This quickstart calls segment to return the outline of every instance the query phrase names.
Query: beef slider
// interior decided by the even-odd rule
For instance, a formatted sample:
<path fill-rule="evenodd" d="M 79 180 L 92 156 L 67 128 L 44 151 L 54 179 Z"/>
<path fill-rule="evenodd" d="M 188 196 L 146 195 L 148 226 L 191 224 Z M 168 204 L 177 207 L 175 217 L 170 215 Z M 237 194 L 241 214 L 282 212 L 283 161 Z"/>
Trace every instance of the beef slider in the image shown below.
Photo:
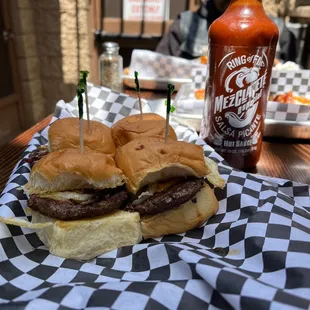
<path fill-rule="evenodd" d="M 49 153 L 36 163 L 31 170 L 29 181 L 25 188 L 30 196 L 29 203 L 29 209 L 32 219 L 31 225 L 41 229 L 36 230 L 39 238 L 53 254 L 67 258 L 73 258 L 81 260 L 91 259 L 100 254 L 122 247 L 139 243 L 142 237 L 141 233 L 140 216 L 138 212 L 126 212 L 119 209 L 127 199 L 128 194 L 124 188 L 125 178 L 121 170 L 116 167 L 114 159 L 103 153 L 85 149 L 82 154 L 79 149 L 66 149 Z"/>
<path fill-rule="evenodd" d="M 117 150 L 115 158 L 117 166 L 122 170 L 126 177 L 126 186 L 129 193 L 139 196 L 124 209 L 130 211 L 138 211 L 141 216 L 141 225 L 144 238 L 157 237 L 168 234 L 185 232 L 200 225 L 218 211 L 218 202 L 212 190 L 202 179 L 216 173 L 222 185 L 222 180 L 217 172 L 212 171 L 205 161 L 203 150 L 201 146 L 189 143 L 158 138 L 142 137 L 129 142 Z"/>
<path fill-rule="evenodd" d="M 92 217 L 105 214 L 119 208 L 127 200 L 127 194 L 123 188 L 124 180 L 122 172 L 115 166 L 115 162 L 111 157 L 99 152 L 91 151 L 85 151 L 82 155 L 78 149 L 68 149 L 50 153 L 37 162 L 33 167 L 27 187 L 30 194 L 29 208 L 38 211 L 42 214 L 56 219 L 67 220 L 72 220 Z"/>
<path fill-rule="evenodd" d="M 138 138 L 143 137 L 159 137 L 163 138 L 165 136 L 166 120 L 158 114 L 152 113 L 144 113 L 142 120 L 140 114 L 132 115 L 126 117 L 120 120 L 113 125 L 112 130 L 112 137 L 116 146 L 117 147 L 121 147 L 131 141 Z M 168 134 L 168 138 L 172 140 L 177 140 L 176 134 L 173 128 L 169 125 Z"/>
<path fill-rule="evenodd" d="M 48 146 L 50 153 L 58 150 L 75 148 L 79 149 L 80 145 L 80 141 L 79 128 L 80 121 L 78 117 L 69 117 L 57 120 L 51 124 L 48 133 Z M 112 138 L 111 129 L 107 126 L 97 121 L 91 120 L 90 125 L 91 131 L 88 130 L 88 124 L 86 120 L 83 120 L 84 134 L 84 146 L 85 150 L 91 150 L 106 154 L 106 155 L 113 156 L 115 155 L 116 147 Z"/>
<path fill-rule="evenodd" d="M 48 154 L 48 152 L 53 152 L 58 150 L 67 149 L 78 148 L 80 147 L 79 126 L 79 117 L 66 117 L 68 118 L 59 119 L 52 123 L 48 131 L 48 145 L 39 147 L 31 152 L 26 160 L 30 164 L 31 168 L 44 156 Z M 110 156 L 115 156 L 116 147 L 112 138 L 111 128 L 97 121 L 90 120 L 91 131 L 88 131 L 88 124 L 86 120 L 83 120 L 84 124 L 84 148 L 87 150 L 92 150 L 103 153 Z"/>

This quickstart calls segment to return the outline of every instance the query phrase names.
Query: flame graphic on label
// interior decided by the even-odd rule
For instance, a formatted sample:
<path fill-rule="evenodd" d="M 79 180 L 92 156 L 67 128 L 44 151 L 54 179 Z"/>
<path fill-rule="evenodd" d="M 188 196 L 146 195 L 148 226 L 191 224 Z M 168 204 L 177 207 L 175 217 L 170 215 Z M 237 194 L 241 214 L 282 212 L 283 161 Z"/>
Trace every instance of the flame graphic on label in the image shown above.
<path fill-rule="evenodd" d="M 218 132 L 215 126 L 214 125 L 213 123 L 213 128 L 215 133 L 213 139 L 213 141 L 214 145 L 219 146 L 221 146 L 223 141 L 223 136 L 220 134 Z"/>
<path fill-rule="evenodd" d="M 230 87 L 231 80 L 236 76 L 236 84 L 239 88 L 243 88 L 245 86 L 243 82 L 246 82 L 246 84 L 250 84 L 254 82 L 258 79 L 259 75 L 259 68 L 255 67 L 250 68 L 244 67 L 243 67 L 239 70 L 231 73 L 227 78 L 225 82 L 225 88 L 226 92 L 230 93 L 234 90 Z"/>
<path fill-rule="evenodd" d="M 225 117 L 227 118 L 230 125 L 235 128 L 242 128 L 250 124 L 252 121 L 255 115 L 258 105 L 258 103 L 256 103 L 256 104 L 245 112 L 244 115 L 238 116 L 236 113 L 232 112 L 227 112 L 225 113 Z"/>
<path fill-rule="evenodd" d="M 257 144 L 259 139 L 261 135 L 261 132 L 259 132 L 259 126 L 258 128 L 254 134 L 253 133 L 252 141 L 252 145 L 256 145 Z"/>

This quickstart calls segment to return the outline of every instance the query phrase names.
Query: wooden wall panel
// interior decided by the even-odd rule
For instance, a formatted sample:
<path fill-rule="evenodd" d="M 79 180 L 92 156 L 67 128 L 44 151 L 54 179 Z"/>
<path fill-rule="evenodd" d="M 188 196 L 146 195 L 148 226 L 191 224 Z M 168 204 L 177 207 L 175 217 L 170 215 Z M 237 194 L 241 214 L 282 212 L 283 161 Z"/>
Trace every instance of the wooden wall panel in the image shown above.
<path fill-rule="evenodd" d="M 19 117 L 18 105 L 15 100 L 15 103 L 11 103 L 6 105 L 2 105 L 2 107 L 0 107 L 0 145 L 2 145 L 8 142 L 9 141 L 18 134 L 21 130 L 21 125 Z"/>

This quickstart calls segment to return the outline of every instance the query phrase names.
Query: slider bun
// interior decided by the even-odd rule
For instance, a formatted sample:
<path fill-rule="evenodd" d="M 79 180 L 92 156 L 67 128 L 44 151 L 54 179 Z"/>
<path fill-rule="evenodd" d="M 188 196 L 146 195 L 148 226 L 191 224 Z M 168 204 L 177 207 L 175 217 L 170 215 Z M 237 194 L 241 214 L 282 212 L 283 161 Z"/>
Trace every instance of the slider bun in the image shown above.
<path fill-rule="evenodd" d="M 145 113 L 142 120 L 140 114 L 134 115 L 129 116 L 122 119 L 113 125 L 112 130 L 112 136 L 115 143 L 118 148 L 137 138 L 142 136 L 147 137 L 165 137 L 165 132 L 166 120 L 158 114 L 152 113 Z M 169 124 L 168 138 L 172 140 L 177 140 L 177 137 L 173 128 Z"/>
<path fill-rule="evenodd" d="M 123 185 L 124 183 L 124 176 L 120 169 L 116 167 L 113 158 L 105 154 L 93 151 L 86 151 L 82 153 L 77 149 L 67 149 L 50 153 L 45 156 L 34 165 L 30 175 L 30 179 L 26 186 L 26 190 L 31 194 L 60 191 L 81 189 L 86 187 L 99 189 L 112 188 Z"/>
<path fill-rule="evenodd" d="M 80 143 L 79 128 L 79 119 L 76 117 L 70 117 L 68 118 L 60 119 L 51 124 L 50 128 L 48 132 L 49 149 L 51 152 L 63 149 L 74 148 L 79 148 Z M 88 131 L 88 125 L 86 120 L 83 120 L 84 132 L 84 145 L 85 149 L 94 150 L 104 153 L 108 155 L 114 156 L 116 148 L 111 135 L 111 129 L 105 125 L 99 122 L 95 121 L 90 121 L 91 131 Z"/>
<path fill-rule="evenodd" d="M 144 239 L 157 237 L 165 235 L 183 233 L 200 226 L 201 225 L 218 211 L 219 205 L 214 193 L 206 183 L 204 186 L 196 195 L 197 202 L 195 203 L 191 200 L 173 209 L 153 215 L 143 216 L 141 219 L 142 234 Z"/>
<path fill-rule="evenodd" d="M 127 188 L 129 192 L 136 193 L 141 188 L 149 184 L 177 177 L 184 177 L 193 176 L 199 178 L 206 176 L 209 171 L 205 163 L 203 151 L 202 147 L 194 144 L 178 141 L 168 140 L 166 143 L 163 139 L 157 138 L 147 138 L 143 137 L 132 141 L 117 150 L 115 158 L 116 164 L 123 172 L 127 178 Z"/>
<path fill-rule="evenodd" d="M 132 213 L 123 211 L 119 211 L 100 217 L 90 219 L 71 221 L 54 220 L 35 211 L 31 210 L 33 223 L 53 223 L 51 225 L 36 231 L 40 239 L 46 246 L 52 254 L 66 258 L 81 260 L 88 260 L 94 258 L 99 255 L 116 249 L 125 246 L 133 245 L 139 243 L 142 239 L 139 213 L 136 212 Z"/>

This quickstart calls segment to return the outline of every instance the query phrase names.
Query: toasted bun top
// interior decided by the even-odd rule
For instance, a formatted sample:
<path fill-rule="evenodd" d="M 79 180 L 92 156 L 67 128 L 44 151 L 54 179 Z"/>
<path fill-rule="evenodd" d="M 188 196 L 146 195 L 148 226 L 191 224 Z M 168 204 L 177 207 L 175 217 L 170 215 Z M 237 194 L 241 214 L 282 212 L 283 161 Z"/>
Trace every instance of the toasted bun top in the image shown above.
<path fill-rule="evenodd" d="M 84 153 L 80 153 L 79 149 L 67 149 L 50 153 L 37 162 L 34 166 L 30 174 L 30 178 L 26 188 L 30 194 L 33 193 L 38 193 L 59 191 L 72 190 L 86 188 L 96 188 L 100 189 L 109 188 L 114 188 L 124 184 L 124 176 L 121 170 L 117 168 L 112 157 L 99 152 L 91 151 L 85 151 Z"/>
<path fill-rule="evenodd" d="M 53 151 L 70 148 L 78 148 L 80 143 L 79 132 L 79 119 L 76 117 L 70 117 L 55 121 L 51 126 L 48 132 L 49 150 L 53 152 Z M 95 150 L 109 155 L 114 156 L 116 148 L 111 134 L 111 129 L 105 125 L 99 122 L 95 121 L 90 121 L 91 130 L 88 132 L 88 125 L 86 120 L 84 120 L 84 143 L 85 149 L 91 150 Z"/>
<path fill-rule="evenodd" d="M 202 147 L 197 145 L 184 142 L 169 140 L 166 143 L 164 139 L 158 138 L 152 138 L 144 137 L 132 141 L 117 150 L 115 159 L 117 165 L 123 172 L 127 178 L 127 187 L 128 191 L 135 193 L 141 188 L 149 184 L 170 179 L 175 177 L 188 176 L 202 177 L 206 176 L 209 172 L 204 160 L 204 156 Z"/>
<path fill-rule="evenodd" d="M 142 120 L 140 114 L 134 115 L 129 116 L 122 119 L 113 125 L 112 130 L 112 136 L 115 143 L 117 147 L 122 146 L 135 139 L 142 136 L 151 137 L 159 137 L 164 138 L 165 134 L 165 130 L 166 122 L 164 118 L 157 114 L 153 113 L 145 113 Z M 173 128 L 169 125 L 168 135 L 169 139 L 174 140 L 178 140 L 176 135 Z"/>

